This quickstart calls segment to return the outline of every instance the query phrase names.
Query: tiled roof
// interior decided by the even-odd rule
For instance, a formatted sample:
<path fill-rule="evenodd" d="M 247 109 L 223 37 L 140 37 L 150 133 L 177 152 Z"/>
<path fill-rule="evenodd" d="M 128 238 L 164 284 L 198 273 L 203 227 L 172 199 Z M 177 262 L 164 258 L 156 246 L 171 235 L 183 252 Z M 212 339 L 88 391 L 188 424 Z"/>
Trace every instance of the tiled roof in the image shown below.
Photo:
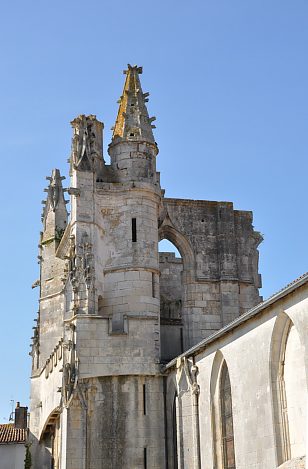
<path fill-rule="evenodd" d="M 27 431 L 28 430 L 24 429 L 15 428 L 14 424 L 0 424 L 0 444 L 15 443 L 25 443 L 27 435 Z"/>

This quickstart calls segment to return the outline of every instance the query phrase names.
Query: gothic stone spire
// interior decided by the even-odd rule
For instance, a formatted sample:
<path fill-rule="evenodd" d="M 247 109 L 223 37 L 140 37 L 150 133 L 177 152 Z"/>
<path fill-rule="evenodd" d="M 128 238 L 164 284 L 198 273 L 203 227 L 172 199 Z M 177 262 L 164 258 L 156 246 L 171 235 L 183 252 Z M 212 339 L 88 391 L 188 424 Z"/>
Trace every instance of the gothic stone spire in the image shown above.
<path fill-rule="evenodd" d="M 43 226 L 43 240 L 54 240 L 59 241 L 66 227 L 68 215 L 66 207 L 67 202 L 64 198 L 64 193 L 66 189 L 63 189 L 62 184 L 62 180 L 66 178 L 62 176 L 61 177 L 59 169 L 53 169 L 51 177 L 46 178 L 49 182 L 49 186 L 45 190 L 47 193 L 47 200 L 43 201 L 44 207 L 42 216 Z"/>
<path fill-rule="evenodd" d="M 155 126 L 151 123 L 157 118 L 153 117 L 149 118 L 148 112 L 145 104 L 148 100 L 149 93 L 143 93 L 139 77 L 142 72 L 142 67 L 128 65 L 128 69 L 123 72 L 126 76 L 123 93 L 119 101 L 119 109 L 115 125 L 113 129 L 113 143 L 115 143 L 119 140 L 134 141 L 145 141 L 155 144 L 155 142 L 152 130 Z"/>

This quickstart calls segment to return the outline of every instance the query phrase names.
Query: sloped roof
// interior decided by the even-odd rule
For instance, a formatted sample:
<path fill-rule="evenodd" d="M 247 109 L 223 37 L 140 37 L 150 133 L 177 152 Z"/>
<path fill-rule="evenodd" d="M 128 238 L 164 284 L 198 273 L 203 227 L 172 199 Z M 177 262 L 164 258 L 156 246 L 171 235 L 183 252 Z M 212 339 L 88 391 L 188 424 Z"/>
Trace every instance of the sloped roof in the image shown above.
<path fill-rule="evenodd" d="M 26 442 L 27 434 L 27 429 L 25 429 L 15 428 L 14 424 L 10 423 L 11 424 L 0 424 L 0 444 L 17 443 L 24 443 Z"/>

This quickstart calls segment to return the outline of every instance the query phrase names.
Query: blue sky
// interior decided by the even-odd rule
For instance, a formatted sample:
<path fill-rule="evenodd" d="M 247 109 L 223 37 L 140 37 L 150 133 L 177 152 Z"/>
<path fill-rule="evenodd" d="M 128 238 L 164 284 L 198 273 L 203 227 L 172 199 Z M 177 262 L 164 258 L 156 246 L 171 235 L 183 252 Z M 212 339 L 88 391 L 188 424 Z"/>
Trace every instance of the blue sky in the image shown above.
<path fill-rule="evenodd" d="M 28 355 L 33 323 L 38 307 L 37 290 L 31 291 L 31 285 L 38 277 L 37 250 L 40 228 L 41 201 L 44 197 L 45 178 L 55 166 L 67 176 L 71 136 L 70 122 L 78 113 L 94 114 L 105 123 L 104 145 L 107 149 L 117 110 L 116 101 L 121 93 L 124 79 L 122 72 L 127 63 L 143 65 L 143 91 L 150 91 L 149 113 L 157 117 L 155 136 L 159 146 L 158 167 L 167 197 L 233 201 L 236 209 L 254 210 L 254 227 L 263 233 L 264 241 L 260 249 L 260 271 L 263 277 L 263 296 L 268 296 L 307 270 L 307 184 L 308 60 L 308 2 L 303 0 L 218 0 L 118 1 L 42 0 L 12 1 L 2 4 L 0 20 L 1 76 L 0 100 L 2 111 L 0 115 L 2 179 L 0 186 L 2 231 L 1 307 L 0 422 L 9 416 L 11 399 L 28 404 L 30 361 Z"/>

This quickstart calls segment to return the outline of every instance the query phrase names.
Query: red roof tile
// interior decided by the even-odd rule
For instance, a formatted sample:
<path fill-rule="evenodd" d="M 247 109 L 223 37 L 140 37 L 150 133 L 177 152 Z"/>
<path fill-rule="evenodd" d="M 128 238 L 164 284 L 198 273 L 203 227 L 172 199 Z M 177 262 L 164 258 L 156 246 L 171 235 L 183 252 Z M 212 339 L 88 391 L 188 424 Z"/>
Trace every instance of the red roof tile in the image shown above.
<path fill-rule="evenodd" d="M 27 431 L 28 430 L 24 429 L 15 428 L 14 424 L 0 424 L 0 444 L 15 443 L 25 443 L 27 435 Z"/>

